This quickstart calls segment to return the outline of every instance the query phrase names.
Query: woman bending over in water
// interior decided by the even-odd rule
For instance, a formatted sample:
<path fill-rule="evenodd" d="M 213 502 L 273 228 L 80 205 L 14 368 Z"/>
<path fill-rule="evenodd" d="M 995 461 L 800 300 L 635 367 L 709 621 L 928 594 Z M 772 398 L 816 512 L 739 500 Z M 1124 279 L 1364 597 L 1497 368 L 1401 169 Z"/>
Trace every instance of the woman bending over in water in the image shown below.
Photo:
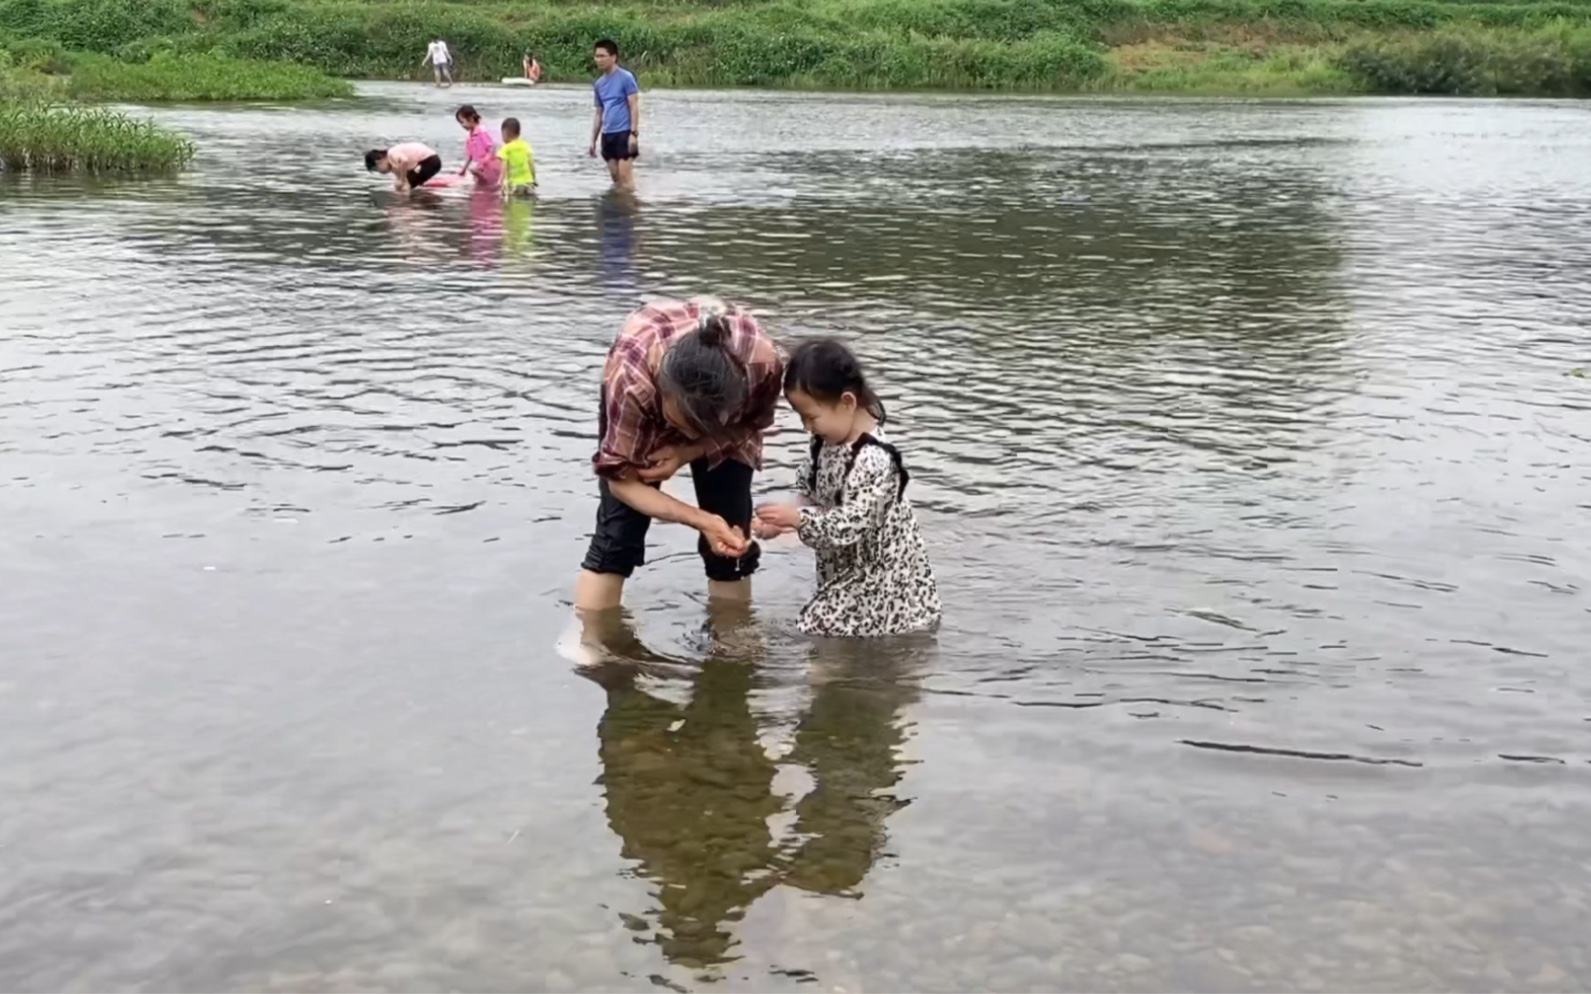
<path fill-rule="evenodd" d="M 442 170 L 442 161 L 436 152 L 428 146 L 418 142 L 410 142 L 397 145 L 387 149 L 370 149 L 365 155 L 365 163 L 368 171 L 393 175 L 395 191 L 405 193 L 422 186 Z"/>

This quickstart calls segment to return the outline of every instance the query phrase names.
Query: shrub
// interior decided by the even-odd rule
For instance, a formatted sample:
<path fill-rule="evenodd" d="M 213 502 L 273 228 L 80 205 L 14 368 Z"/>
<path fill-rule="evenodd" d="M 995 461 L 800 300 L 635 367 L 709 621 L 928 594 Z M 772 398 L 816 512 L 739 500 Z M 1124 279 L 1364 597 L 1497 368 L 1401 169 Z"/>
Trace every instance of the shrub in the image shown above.
<path fill-rule="evenodd" d="M 1532 30 L 1482 30 L 1471 27 L 1454 27 L 1427 34 L 1368 39 L 1349 45 L 1338 59 L 1342 68 L 1362 80 L 1366 88 L 1379 92 L 1409 94 L 1583 96 L 1591 93 L 1591 28 L 1565 23 Z"/>

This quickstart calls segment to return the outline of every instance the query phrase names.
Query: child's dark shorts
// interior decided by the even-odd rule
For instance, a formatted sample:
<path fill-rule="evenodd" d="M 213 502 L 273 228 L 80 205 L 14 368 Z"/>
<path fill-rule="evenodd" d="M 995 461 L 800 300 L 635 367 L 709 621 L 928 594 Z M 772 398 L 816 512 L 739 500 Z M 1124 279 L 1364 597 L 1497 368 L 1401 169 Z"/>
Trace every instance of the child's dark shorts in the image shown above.
<path fill-rule="evenodd" d="M 603 479 L 599 482 L 600 498 L 595 529 L 582 568 L 591 572 L 631 576 L 637 566 L 644 565 L 646 538 L 652 519 L 627 505 L 612 494 L 608 481 Z M 723 519 L 749 536 L 753 512 L 751 489 L 753 468 L 737 460 L 727 460 L 711 470 L 705 458 L 692 463 L 690 468 L 698 507 Z M 704 561 L 707 578 L 717 581 L 736 581 L 750 576 L 758 568 L 761 548 L 754 541 L 745 555 L 737 559 L 713 554 L 704 536 L 698 538 L 698 551 Z"/>

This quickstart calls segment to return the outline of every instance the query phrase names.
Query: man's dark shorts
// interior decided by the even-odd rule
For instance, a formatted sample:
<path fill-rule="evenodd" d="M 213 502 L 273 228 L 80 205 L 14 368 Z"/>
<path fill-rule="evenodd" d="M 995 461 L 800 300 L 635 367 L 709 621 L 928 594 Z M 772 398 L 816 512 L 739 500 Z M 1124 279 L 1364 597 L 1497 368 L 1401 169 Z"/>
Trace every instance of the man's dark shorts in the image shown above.
<path fill-rule="evenodd" d="M 599 483 L 600 497 L 595 530 L 582 569 L 593 572 L 631 576 L 637 566 L 644 565 L 646 539 L 652 520 L 614 497 L 606 478 Z M 744 463 L 729 459 L 710 470 L 706 458 L 690 464 L 698 508 L 723 518 L 749 536 L 753 512 L 751 485 L 753 469 Z M 698 539 L 698 551 L 704 561 L 708 579 L 718 581 L 735 581 L 748 577 L 758 568 L 761 549 L 754 541 L 745 556 L 735 559 L 712 554 L 704 536 Z"/>
<path fill-rule="evenodd" d="M 639 154 L 638 145 L 636 150 L 632 152 L 630 145 L 631 134 L 627 131 L 622 132 L 604 133 L 601 137 L 600 148 L 601 158 L 605 161 L 617 161 L 638 158 Z"/>

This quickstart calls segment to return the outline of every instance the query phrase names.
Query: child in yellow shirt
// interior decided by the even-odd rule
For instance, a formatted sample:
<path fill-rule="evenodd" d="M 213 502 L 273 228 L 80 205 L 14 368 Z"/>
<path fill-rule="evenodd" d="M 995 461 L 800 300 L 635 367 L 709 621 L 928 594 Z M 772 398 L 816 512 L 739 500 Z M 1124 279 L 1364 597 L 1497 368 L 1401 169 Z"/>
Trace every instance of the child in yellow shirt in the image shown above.
<path fill-rule="evenodd" d="M 498 158 L 504 163 L 504 175 L 502 181 L 502 189 L 505 198 L 517 196 L 535 196 L 537 186 L 532 148 L 521 136 L 521 127 L 517 118 L 504 119 L 501 130 L 504 143 L 497 153 Z"/>

